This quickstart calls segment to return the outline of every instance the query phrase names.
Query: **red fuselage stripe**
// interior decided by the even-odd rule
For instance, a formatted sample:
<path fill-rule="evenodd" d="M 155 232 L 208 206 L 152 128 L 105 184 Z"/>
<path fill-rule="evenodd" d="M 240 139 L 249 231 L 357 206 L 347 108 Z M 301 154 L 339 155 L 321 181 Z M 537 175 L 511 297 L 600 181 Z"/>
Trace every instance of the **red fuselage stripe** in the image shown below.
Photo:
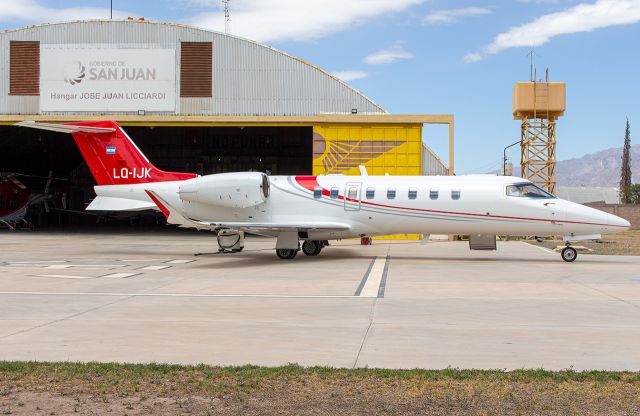
<path fill-rule="evenodd" d="M 615 225 L 585 222 L 561 220 L 554 220 L 535 218 L 523 217 L 505 216 L 485 214 L 459 212 L 451 211 L 432 210 L 426 209 L 406 207 L 388 205 L 375 203 L 362 200 L 359 203 L 366 205 L 403 210 L 454 215 L 460 215 L 477 217 L 522 220 L 536 221 L 558 223 L 576 224 L 604 226 L 624 227 Z M 312 176 L 296 176 L 295 178 L 296 182 L 306 189 L 313 192 L 316 187 L 321 187 L 318 183 L 316 177 Z M 329 196 L 331 193 L 323 188 L 322 196 Z M 352 200 L 347 198 L 347 201 L 358 202 L 357 200 Z M 345 198 L 340 195 L 338 199 L 342 200 Z"/>

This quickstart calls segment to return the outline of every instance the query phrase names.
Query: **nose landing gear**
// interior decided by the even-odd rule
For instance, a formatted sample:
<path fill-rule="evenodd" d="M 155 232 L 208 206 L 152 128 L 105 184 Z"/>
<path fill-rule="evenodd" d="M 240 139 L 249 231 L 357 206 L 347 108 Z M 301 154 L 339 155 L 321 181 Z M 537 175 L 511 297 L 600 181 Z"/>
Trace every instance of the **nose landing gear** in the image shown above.
<path fill-rule="evenodd" d="M 575 248 L 571 247 L 569 242 L 568 241 L 566 247 L 562 249 L 561 254 L 562 259 L 567 262 L 572 262 L 576 260 L 577 256 L 577 251 Z"/>

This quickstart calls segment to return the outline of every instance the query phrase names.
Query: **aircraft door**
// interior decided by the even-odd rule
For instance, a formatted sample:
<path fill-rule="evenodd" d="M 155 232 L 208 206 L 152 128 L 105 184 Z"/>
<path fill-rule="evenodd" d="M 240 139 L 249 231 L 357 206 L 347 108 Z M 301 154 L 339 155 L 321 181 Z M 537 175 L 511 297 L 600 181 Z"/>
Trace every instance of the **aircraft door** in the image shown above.
<path fill-rule="evenodd" d="M 347 183 L 345 187 L 345 191 L 344 206 L 345 211 L 359 211 L 361 204 L 361 183 Z"/>
<path fill-rule="evenodd" d="M 565 207 L 557 200 L 548 200 L 546 201 L 541 201 L 547 212 L 546 218 L 550 219 L 553 225 L 561 226 L 563 221 L 565 220 Z"/>

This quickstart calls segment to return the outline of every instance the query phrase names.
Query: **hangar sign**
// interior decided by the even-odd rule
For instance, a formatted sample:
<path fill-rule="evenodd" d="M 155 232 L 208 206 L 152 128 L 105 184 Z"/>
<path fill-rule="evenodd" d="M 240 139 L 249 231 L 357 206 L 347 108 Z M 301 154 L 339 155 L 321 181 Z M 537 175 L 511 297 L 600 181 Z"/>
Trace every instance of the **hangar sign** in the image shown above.
<path fill-rule="evenodd" d="M 176 72 L 175 49 L 112 49 L 60 48 L 48 48 L 44 45 L 41 50 L 40 93 L 40 112 L 59 111 L 81 112 L 86 111 L 114 112 L 125 111 L 176 111 Z"/>

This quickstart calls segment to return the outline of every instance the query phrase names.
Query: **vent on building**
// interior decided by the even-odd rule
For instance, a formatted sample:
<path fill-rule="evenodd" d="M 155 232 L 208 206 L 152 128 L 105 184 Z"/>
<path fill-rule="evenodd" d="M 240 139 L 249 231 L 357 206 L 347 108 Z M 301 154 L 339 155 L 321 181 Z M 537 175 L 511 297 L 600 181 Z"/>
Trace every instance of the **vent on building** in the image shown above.
<path fill-rule="evenodd" d="M 39 41 L 10 41 L 10 70 L 9 95 L 35 96 L 39 95 L 40 57 L 40 45 Z"/>
<path fill-rule="evenodd" d="M 181 42 L 181 49 L 180 92 L 180 97 L 212 97 L 212 42 Z"/>

